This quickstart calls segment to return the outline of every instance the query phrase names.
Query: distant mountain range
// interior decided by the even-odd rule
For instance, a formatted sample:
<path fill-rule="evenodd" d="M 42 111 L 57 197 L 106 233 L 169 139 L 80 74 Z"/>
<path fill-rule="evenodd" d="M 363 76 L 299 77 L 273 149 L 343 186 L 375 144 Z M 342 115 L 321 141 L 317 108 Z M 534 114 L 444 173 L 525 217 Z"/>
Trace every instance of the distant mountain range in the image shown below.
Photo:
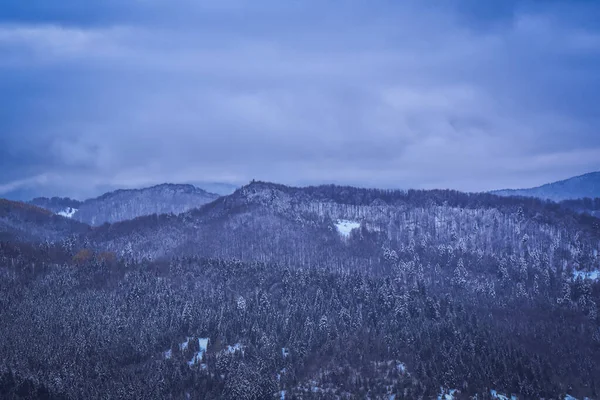
<path fill-rule="evenodd" d="M 142 216 L 156 214 L 179 214 L 201 206 L 218 198 L 219 194 L 211 193 L 191 185 L 171 184 L 164 184 L 141 189 L 118 190 L 110 192 L 96 198 L 86 200 L 82 202 L 68 198 L 36 198 L 28 203 L 50 211 L 56 214 L 93 226 L 133 219 Z"/>
<path fill-rule="evenodd" d="M 43 197 L 35 198 L 28 203 L 64 217 L 93 226 L 130 220 L 144 216 L 166 214 L 178 215 L 200 207 L 215 200 L 221 196 L 229 197 L 228 202 L 235 198 L 233 185 L 215 183 L 210 186 L 217 194 L 189 184 L 165 184 L 139 189 L 122 189 L 106 193 L 96 198 L 81 201 L 68 198 L 56 197 L 49 198 Z M 600 215 L 600 205 L 593 201 L 583 202 L 582 198 L 600 198 L 600 171 L 587 174 L 529 189 L 509 189 L 493 191 L 492 195 L 530 197 L 559 202 L 564 202 L 564 208 L 596 216 Z"/>
<path fill-rule="evenodd" d="M 513 196 L 534 197 L 559 202 L 565 200 L 588 198 L 600 198 L 600 172 L 593 172 L 583 175 L 574 177 L 556 182 L 550 183 L 537 187 L 526 189 L 507 189 L 494 191 L 490 193 L 502 196 Z"/>
<path fill-rule="evenodd" d="M 155 259 L 177 255 L 236 258 L 252 261 L 289 262 L 289 254 L 303 254 L 304 248 L 319 249 L 312 257 L 302 256 L 300 264 L 305 265 L 325 260 L 339 266 L 339 257 L 350 249 L 357 251 L 363 244 L 350 232 L 360 232 L 361 238 L 399 235 L 402 226 L 411 226 L 417 216 L 406 219 L 397 213 L 405 208 L 426 207 L 428 213 L 439 214 L 439 207 L 461 207 L 485 210 L 510 210 L 511 219 L 520 204 L 527 204 L 540 221 L 553 221 L 557 215 L 566 215 L 584 225 L 593 223 L 571 212 L 594 214 L 588 211 L 597 205 L 580 200 L 563 201 L 556 208 L 536 199 L 525 201 L 519 197 L 500 199 L 490 194 L 464 194 L 452 191 L 385 191 L 328 185 L 300 188 L 265 182 L 252 182 L 229 195 L 220 197 L 189 185 L 166 184 L 143 189 L 116 191 L 82 202 L 66 198 L 37 198 L 29 204 L 5 201 L 5 229 L 0 223 L 0 230 L 29 241 L 58 240 L 74 235 L 100 249 L 117 253 L 130 252 L 137 258 Z M 443 236 L 438 227 L 437 235 L 452 241 L 453 227 L 449 226 Z M 461 222 L 466 225 L 481 224 L 474 221 Z M 368 262 L 355 255 L 353 261 Z M 353 246 L 346 246 L 348 240 L 355 242 Z M 361 251 L 371 252 L 371 245 Z M 529 232 L 531 238 L 537 232 Z"/>

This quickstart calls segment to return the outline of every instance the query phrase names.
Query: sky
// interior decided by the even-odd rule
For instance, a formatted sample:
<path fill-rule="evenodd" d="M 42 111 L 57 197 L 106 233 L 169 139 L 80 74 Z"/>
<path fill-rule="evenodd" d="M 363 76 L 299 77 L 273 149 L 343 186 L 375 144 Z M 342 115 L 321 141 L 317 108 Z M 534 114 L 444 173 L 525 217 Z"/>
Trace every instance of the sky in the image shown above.
<path fill-rule="evenodd" d="M 242 185 L 253 179 L 296 185 L 331 183 L 384 188 L 449 188 L 468 191 L 529 187 L 600 169 L 600 2 L 577 0 L 494 1 L 466 0 L 429 1 L 365 0 L 98 0 L 2 0 L 0 10 L 0 197 L 18 198 L 58 195 L 84 199 L 115 188 L 140 187 L 166 182 L 178 183 L 219 182 Z"/>

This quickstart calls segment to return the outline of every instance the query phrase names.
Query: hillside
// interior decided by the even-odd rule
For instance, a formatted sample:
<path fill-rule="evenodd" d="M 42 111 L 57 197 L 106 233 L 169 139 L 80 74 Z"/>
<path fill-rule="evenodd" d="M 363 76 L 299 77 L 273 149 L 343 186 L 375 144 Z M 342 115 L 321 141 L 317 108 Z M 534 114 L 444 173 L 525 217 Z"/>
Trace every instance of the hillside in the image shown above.
<path fill-rule="evenodd" d="M 526 189 L 509 189 L 494 191 L 491 193 L 503 196 L 517 196 L 534 197 L 558 202 L 563 200 L 589 198 L 600 198 L 600 172 L 593 172 L 587 174 L 547 184 L 537 187 Z"/>
<path fill-rule="evenodd" d="M 560 237 L 572 237 L 579 231 L 586 232 L 589 239 L 599 237 L 597 219 L 534 199 L 503 198 L 487 194 L 467 194 L 451 191 L 390 191 L 333 186 L 298 188 L 262 182 L 255 182 L 200 208 L 177 216 L 168 215 L 143 217 L 96 229 L 91 234 L 90 241 L 107 250 L 117 252 L 126 247 L 138 257 L 153 259 L 181 254 L 211 257 L 234 257 L 249 261 L 283 262 L 299 266 L 321 265 L 340 268 L 363 268 L 368 265 L 375 270 L 381 267 L 381 248 L 405 246 L 412 242 L 425 243 L 427 248 L 460 243 L 464 247 L 497 256 L 507 251 L 507 246 L 521 248 L 523 239 L 547 248 Z M 341 234 L 338 226 L 344 220 L 358 228 Z"/>
<path fill-rule="evenodd" d="M 44 242 L 42 241 L 59 241 L 71 236 L 76 236 L 81 235 L 89 231 L 89 226 L 52 213 L 49 211 L 30 204 L 2 199 L 0 199 L 0 239 L 15 241 Z"/>
<path fill-rule="evenodd" d="M 597 398 L 599 393 L 600 321 L 597 308 L 600 303 L 600 220 L 554 203 L 532 198 L 506 198 L 488 194 L 469 194 L 446 190 L 389 191 L 329 185 L 299 188 L 265 182 L 252 182 L 229 195 L 183 213 L 145 216 L 86 230 L 72 246 L 27 244 L 35 256 L 22 257 L 23 244 L 0 243 L 0 337 L 0 352 L 7 355 L 0 386 L 17 393 L 22 385 L 68 398 L 84 397 L 250 399 L 275 398 L 449 398 L 499 398 L 492 393 L 514 394 L 521 398 Z M 76 222 L 35 208 L 33 212 L 72 223 Z"/>
<path fill-rule="evenodd" d="M 36 198 L 30 202 L 60 215 L 68 217 L 87 224 L 93 226 L 133 219 L 140 216 L 156 214 L 178 214 L 201 206 L 218 198 L 217 194 L 207 192 L 191 185 L 163 184 L 147 188 L 137 189 L 119 190 L 107 193 L 101 196 L 81 202 L 75 200 L 59 198 Z"/>
<path fill-rule="evenodd" d="M 81 206 L 82 202 L 74 199 L 57 197 L 48 198 L 44 197 L 33 198 L 29 203 L 36 206 L 50 211 L 56 214 L 63 213 L 67 213 L 71 210 L 78 210 Z"/>

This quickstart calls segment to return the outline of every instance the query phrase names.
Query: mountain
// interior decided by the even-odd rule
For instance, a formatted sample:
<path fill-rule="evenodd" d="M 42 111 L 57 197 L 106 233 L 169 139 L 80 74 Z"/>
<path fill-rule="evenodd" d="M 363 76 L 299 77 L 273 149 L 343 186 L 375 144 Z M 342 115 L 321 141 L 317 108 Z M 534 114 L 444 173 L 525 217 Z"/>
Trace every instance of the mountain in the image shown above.
<path fill-rule="evenodd" d="M 231 194 L 179 214 L 155 214 L 91 228 L 81 224 L 68 227 L 78 237 L 71 244 L 0 241 L 0 354 L 5 355 L 0 371 L 0 394 L 8 398 L 68 398 L 268 399 L 273 398 L 408 398 L 525 398 L 599 398 L 600 354 L 600 219 L 575 211 L 596 205 L 575 201 L 570 207 L 541 199 L 464 193 L 448 190 L 381 190 L 339 186 L 291 187 L 274 183 L 254 181 Z M 8 213 L 20 231 L 36 230 L 37 224 L 21 222 L 36 217 L 40 226 L 76 222 L 27 205 L 10 204 Z"/>
<path fill-rule="evenodd" d="M 88 231 L 89 227 L 84 224 L 56 215 L 45 209 L 30 204 L 2 199 L 0 199 L 0 239 L 4 240 L 33 242 L 54 241 L 62 240 L 71 235 L 80 235 Z"/>
<path fill-rule="evenodd" d="M 558 205 L 547 204 L 537 199 L 499 198 L 489 194 L 468 194 L 444 190 L 423 191 L 417 190 L 395 191 L 335 186 L 323 186 L 299 188 L 263 182 L 254 182 L 207 205 L 176 216 L 166 215 L 142 217 L 93 230 L 89 239 L 100 247 L 110 251 L 118 252 L 127 247 L 139 258 L 153 259 L 181 255 L 212 257 L 233 257 L 248 261 L 282 262 L 302 266 L 320 264 L 342 268 L 359 269 L 369 265 L 376 269 L 381 267 L 381 247 L 397 245 L 403 241 L 426 240 L 429 246 L 446 245 L 462 234 L 465 245 L 483 249 L 492 256 L 503 252 L 506 240 L 492 240 L 502 233 L 518 245 L 520 237 L 528 236 L 530 240 L 549 243 L 553 240 L 544 227 L 547 223 L 568 230 L 563 235 L 568 236 L 579 229 L 588 232 L 592 238 L 597 236 L 596 220 L 576 213 Z M 530 217 L 527 224 L 520 223 L 518 212 L 522 208 Z M 495 226 L 494 231 L 486 232 L 487 242 L 480 243 L 480 236 L 469 232 L 476 228 L 481 235 Z M 519 225 L 519 234 L 514 232 Z"/>
<path fill-rule="evenodd" d="M 546 184 L 541 186 L 528 189 L 509 189 L 493 191 L 491 193 L 502 196 L 513 196 L 536 197 L 542 199 L 550 200 L 558 202 L 563 200 L 589 198 L 600 198 L 600 172 L 593 172 L 553 183 Z"/>
<path fill-rule="evenodd" d="M 37 198 L 31 201 L 32 204 L 45 208 L 57 214 L 72 218 L 78 221 L 94 226 L 126 220 L 146 215 L 171 213 L 178 214 L 200 206 L 216 199 L 218 195 L 190 185 L 172 184 L 163 184 L 147 188 L 139 189 L 118 190 L 107 193 L 99 197 L 80 202 L 66 198 Z"/>

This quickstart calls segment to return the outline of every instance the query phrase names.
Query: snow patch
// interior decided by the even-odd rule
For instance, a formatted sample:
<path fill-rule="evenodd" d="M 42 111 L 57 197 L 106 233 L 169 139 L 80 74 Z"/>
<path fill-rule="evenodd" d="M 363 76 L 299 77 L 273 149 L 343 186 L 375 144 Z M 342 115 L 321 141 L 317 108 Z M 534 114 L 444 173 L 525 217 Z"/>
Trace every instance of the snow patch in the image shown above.
<path fill-rule="evenodd" d="M 286 368 L 283 368 L 276 376 L 278 382 L 281 381 L 281 376 L 285 374 L 287 372 Z"/>
<path fill-rule="evenodd" d="M 338 220 L 335 224 L 337 230 L 340 235 L 346 238 L 350 236 L 351 231 L 360 227 L 360 223 L 355 221 L 347 220 Z"/>
<path fill-rule="evenodd" d="M 199 338 L 198 341 L 199 346 L 199 350 L 187 364 L 191 367 L 201 361 L 204 354 L 205 353 L 206 353 L 209 340 L 208 338 Z M 206 369 L 206 364 L 201 364 L 201 369 Z M 187 341 L 186 344 L 187 346 Z"/>
<path fill-rule="evenodd" d="M 282 356 L 283 358 L 287 358 L 289 355 L 289 349 L 285 348 L 282 348 Z"/>
<path fill-rule="evenodd" d="M 403 374 L 406 372 L 406 367 L 404 363 L 397 363 L 396 367 L 399 372 Z"/>
<path fill-rule="evenodd" d="M 490 394 L 493 399 L 508 400 L 508 397 L 502 394 L 500 394 L 495 390 L 491 389 L 493 390 L 490 390 Z"/>
<path fill-rule="evenodd" d="M 490 394 L 493 399 L 505 400 L 517 400 L 517 398 L 515 395 L 511 395 L 509 399 L 509 397 L 503 394 L 499 393 L 495 390 L 491 389 L 493 390 L 490 390 Z"/>
<path fill-rule="evenodd" d="M 244 346 L 239 343 L 236 343 L 236 344 L 232 346 L 228 345 L 225 350 L 227 352 L 232 354 L 238 351 L 244 352 Z"/>
<path fill-rule="evenodd" d="M 600 278 L 600 270 L 595 270 L 590 272 L 582 271 L 574 271 L 573 274 L 573 278 L 576 279 L 580 278 L 582 279 L 599 280 Z"/>
<path fill-rule="evenodd" d="M 443 388 L 440 388 L 440 393 L 438 396 L 438 400 L 454 400 L 454 395 L 459 391 L 456 389 L 451 389 L 446 392 Z"/>
<path fill-rule="evenodd" d="M 287 391 L 283 390 L 280 393 L 280 398 L 281 400 L 285 400 L 286 392 Z"/>
<path fill-rule="evenodd" d="M 163 355 L 166 360 L 167 359 L 171 359 L 172 357 L 172 350 L 170 349 L 163 352 Z"/>
<path fill-rule="evenodd" d="M 74 215 L 78 210 L 78 209 L 67 207 L 66 209 L 58 212 L 57 214 L 64 217 L 68 218 L 72 218 Z"/>
<path fill-rule="evenodd" d="M 189 361 L 188 362 L 188 366 L 191 367 L 195 365 L 200 361 L 202 360 L 202 354 L 203 353 L 199 352 L 194 355 L 194 357 Z"/>
<path fill-rule="evenodd" d="M 185 341 L 179 344 L 179 347 L 180 351 L 184 351 L 187 350 L 189 342 L 192 338 L 190 337 L 186 337 Z"/>
<path fill-rule="evenodd" d="M 200 351 L 205 352 L 207 351 L 207 348 L 209 340 L 208 338 L 199 338 L 198 341 L 199 341 L 199 345 Z"/>

